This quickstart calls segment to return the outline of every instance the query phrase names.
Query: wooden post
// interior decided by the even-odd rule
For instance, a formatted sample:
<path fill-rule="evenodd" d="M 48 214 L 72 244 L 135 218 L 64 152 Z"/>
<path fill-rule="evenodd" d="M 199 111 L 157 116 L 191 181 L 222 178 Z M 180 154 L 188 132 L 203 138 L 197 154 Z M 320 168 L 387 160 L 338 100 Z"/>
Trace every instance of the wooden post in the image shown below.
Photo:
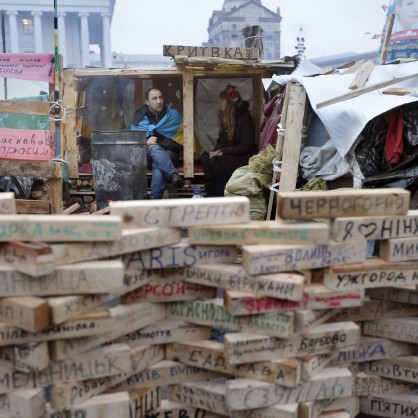
<path fill-rule="evenodd" d="M 184 135 L 183 151 L 184 163 L 184 178 L 194 178 L 194 120 L 193 97 L 194 88 L 193 84 L 194 80 L 192 69 L 187 68 L 184 70 L 183 89 L 183 113 Z"/>
<path fill-rule="evenodd" d="M 280 178 L 280 191 L 295 191 L 299 165 L 300 148 L 302 143 L 302 134 L 303 122 L 305 115 L 305 111 L 307 100 L 306 92 L 301 85 L 291 85 L 289 89 L 289 100 L 286 118 L 285 136 L 283 150 L 283 155 L 282 172 Z"/>

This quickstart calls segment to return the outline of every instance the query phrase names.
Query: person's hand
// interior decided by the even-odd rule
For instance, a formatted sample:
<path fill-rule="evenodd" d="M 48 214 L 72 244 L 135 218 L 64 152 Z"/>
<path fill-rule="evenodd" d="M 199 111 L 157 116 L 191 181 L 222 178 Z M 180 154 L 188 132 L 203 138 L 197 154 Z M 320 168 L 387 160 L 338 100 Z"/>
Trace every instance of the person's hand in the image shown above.
<path fill-rule="evenodd" d="M 221 156 L 223 155 L 221 150 L 219 149 L 211 152 L 209 152 L 209 158 L 211 158 L 217 156 Z"/>
<path fill-rule="evenodd" d="M 153 136 L 152 136 L 148 138 L 147 141 L 147 145 L 153 145 L 157 144 L 157 137 Z"/>

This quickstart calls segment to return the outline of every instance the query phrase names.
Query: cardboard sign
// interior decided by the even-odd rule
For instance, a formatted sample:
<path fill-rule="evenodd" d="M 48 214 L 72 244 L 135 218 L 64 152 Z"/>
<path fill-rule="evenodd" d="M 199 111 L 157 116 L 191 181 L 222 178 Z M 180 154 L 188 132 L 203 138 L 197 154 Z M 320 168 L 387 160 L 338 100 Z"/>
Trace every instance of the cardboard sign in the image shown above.
<path fill-rule="evenodd" d="M 51 130 L 38 130 L 16 129 L 0 128 L 0 159 L 27 161 L 48 161 L 55 157 L 55 151 L 56 143 L 55 132 Z"/>
<path fill-rule="evenodd" d="M 54 54 L 28 54 L 30 53 L 20 54 L 0 53 L 0 77 L 9 78 L 15 78 L 19 79 L 44 81 L 53 84 L 55 75 L 54 71 L 55 65 Z"/>

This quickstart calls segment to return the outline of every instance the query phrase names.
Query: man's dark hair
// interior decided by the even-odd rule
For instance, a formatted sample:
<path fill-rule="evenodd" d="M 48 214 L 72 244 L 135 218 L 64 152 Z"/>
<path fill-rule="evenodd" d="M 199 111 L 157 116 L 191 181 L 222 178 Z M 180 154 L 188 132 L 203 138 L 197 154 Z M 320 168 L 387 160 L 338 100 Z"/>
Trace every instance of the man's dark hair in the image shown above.
<path fill-rule="evenodd" d="M 144 94 L 144 98 L 145 100 L 149 100 L 150 92 L 153 90 L 157 90 L 161 92 L 160 89 L 153 87 L 148 89 L 147 89 Z"/>

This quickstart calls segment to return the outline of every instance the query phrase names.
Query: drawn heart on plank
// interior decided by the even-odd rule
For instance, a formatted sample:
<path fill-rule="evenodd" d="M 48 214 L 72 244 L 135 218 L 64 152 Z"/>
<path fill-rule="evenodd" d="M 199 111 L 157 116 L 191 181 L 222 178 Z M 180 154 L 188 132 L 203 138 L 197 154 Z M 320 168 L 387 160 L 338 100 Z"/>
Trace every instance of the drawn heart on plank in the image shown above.
<path fill-rule="evenodd" d="M 374 234 L 377 228 L 377 227 L 376 223 L 370 223 L 368 224 L 363 224 L 359 226 L 359 232 L 366 238 Z"/>

